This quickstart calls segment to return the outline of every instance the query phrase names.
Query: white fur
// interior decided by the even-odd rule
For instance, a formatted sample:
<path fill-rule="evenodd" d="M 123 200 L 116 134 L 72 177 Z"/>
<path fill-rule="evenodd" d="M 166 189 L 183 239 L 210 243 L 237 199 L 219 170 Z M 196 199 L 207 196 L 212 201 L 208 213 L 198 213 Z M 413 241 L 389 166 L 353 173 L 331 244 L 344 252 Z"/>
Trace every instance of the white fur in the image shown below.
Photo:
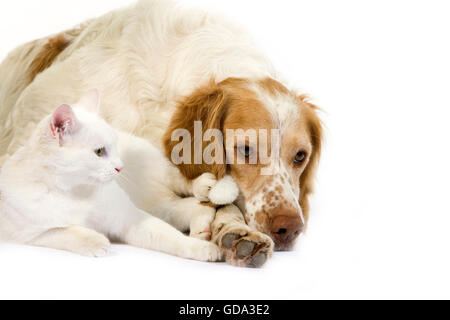
<path fill-rule="evenodd" d="M 231 176 L 225 176 L 222 180 L 218 181 L 209 193 L 209 198 L 212 203 L 219 205 L 225 205 L 233 203 L 238 198 L 239 194 L 239 189 L 236 183 Z"/>
<path fill-rule="evenodd" d="M 205 261 L 216 261 L 221 259 L 221 253 L 217 245 L 186 236 L 168 224 L 136 208 L 125 192 L 115 181 L 123 165 L 116 148 L 118 138 L 113 129 L 94 113 L 98 104 L 98 94 L 91 92 L 83 98 L 73 110 L 66 106 L 62 106 L 39 123 L 29 142 L 11 157 L 3 166 L 0 176 L 0 239 L 2 240 L 66 250 L 89 256 L 101 256 L 107 253 L 109 242 L 108 238 L 144 248 L 156 250 L 187 258 Z M 95 151 L 103 148 L 104 152 L 99 156 Z"/>

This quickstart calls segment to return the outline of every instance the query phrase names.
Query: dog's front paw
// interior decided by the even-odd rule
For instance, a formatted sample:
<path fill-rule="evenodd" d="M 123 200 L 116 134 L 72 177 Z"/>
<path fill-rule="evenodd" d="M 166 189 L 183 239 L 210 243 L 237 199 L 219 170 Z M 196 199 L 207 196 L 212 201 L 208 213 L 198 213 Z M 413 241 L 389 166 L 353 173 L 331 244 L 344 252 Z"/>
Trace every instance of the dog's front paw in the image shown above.
<path fill-rule="evenodd" d="M 227 262 L 235 266 L 242 267 L 258 268 L 262 267 L 273 254 L 274 244 L 273 240 L 268 236 L 245 225 L 237 225 L 230 228 L 218 239 L 218 243 L 224 252 Z"/>
<path fill-rule="evenodd" d="M 209 195 L 212 188 L 216 185 L 217 181 L 216 176 L 210 173 L 206 173 L 194 180 L 193 185 L 193 193 L 195 197 L 196 198 L 200 201 L 205 203 L 210 202 L 210 200 Z"/>
<path fill-rule="evenodd" d="M 268 259 L 273 255 L 274 247 L 274 243 L 269 236 L 249 227 L 246 223 L 242 213 L 239 208 L 233 205 L 229 205 L 217 210 L 216 217 L 211 226 L 212 232 L 212 239 L 214 243 L 218 244 L 223 251 L 226 257 L 226 261 L 234 266 L 258 268 L 263 266 Z"/>
<path fill-rule="evenodd" d="M 249 228 L 249 229 L 245 231 L 246 228 L 238 228 L 240 229 L 233 230 L 226 234 L 222 239 L 221 247 L 226 251 L 226 261 L 231 264 L 236 266 L 243 267 L 259 268 L 263 266 L 273 253 L 274 244 L 271 238 L 264 234 Z"/>

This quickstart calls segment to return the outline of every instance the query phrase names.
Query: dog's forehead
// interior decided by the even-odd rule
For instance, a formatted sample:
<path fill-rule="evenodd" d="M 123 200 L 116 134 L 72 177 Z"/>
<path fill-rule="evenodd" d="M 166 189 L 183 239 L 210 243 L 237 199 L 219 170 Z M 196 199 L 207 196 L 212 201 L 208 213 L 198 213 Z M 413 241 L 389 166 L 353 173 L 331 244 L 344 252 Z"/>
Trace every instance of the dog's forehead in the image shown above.
<path fill-rule="evenodd" d="M 227 117 L 226 126 L 227 129 L 241 129 L 245 130 L 252 129 L 256 130 L 261 129 L 275 129 L 276 127 L 271 114 L 265 107 L 263 103 L 259 99 L 257 100 L 241 101 L 242 105 L 237 108 L 238 112 L 233 112 Z"/>
<path fill-rule="evenodd" d="M 270 79 L 266 79 L 259 82 L 256 89 L 262 103 L 272 117 L 274 128 L 281 130 L 282 135 L 287 128 L 288 128 L 298 124 L 301 116 L 300 108 L 296 96 L 277 81 Z"/>

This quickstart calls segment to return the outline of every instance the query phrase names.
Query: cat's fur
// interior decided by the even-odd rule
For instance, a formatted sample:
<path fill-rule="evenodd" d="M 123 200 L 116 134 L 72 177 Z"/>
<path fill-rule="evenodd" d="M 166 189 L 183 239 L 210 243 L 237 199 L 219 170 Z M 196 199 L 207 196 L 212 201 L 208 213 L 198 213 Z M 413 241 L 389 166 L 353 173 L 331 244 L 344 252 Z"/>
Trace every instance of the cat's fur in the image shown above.
<path fill-rule="evenodd" d="M 0 174 L 0 240 L 64 250 L 95 257 L 106 254 L 112 240 L 143 248 L 156 250 L 186 258 L 204 261 L 216 261 L 221 259 L 220 249 L 214 244 L 184 235 L 168 224 L 137 208 L 115 180 L 122 173 L 123 166 L 117 146 L 118 134 L 97 115 L 99 102 L 98 92 L 94 90 L 86 94 L 76 106 L 63 105 L 40 122 L 27 144 L 19 150 L 5 163 Z M 119 134 L 127 145 L 134 140 L 132 136 Z"/>

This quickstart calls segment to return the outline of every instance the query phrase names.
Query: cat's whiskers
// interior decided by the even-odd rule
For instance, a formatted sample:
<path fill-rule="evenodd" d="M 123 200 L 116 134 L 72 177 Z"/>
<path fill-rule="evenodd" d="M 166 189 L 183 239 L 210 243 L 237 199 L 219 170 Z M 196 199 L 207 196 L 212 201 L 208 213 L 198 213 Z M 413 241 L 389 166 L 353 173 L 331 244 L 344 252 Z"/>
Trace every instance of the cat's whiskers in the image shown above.
<path fill-rule="evenodd" d="M 121 179 L 125 181 L 127 183 L 131 185 L 135 185 L 135 183 L 128 177 L 123 173 L 119 174 L 121 175 L 118 175 L 117 179 Z"/>
<path fill-rule="evenodd" d="M 137 191 L 140 192 L 140 190 L 137 185 L 132 179 L 132 178 L 128 176 L 123 172 L 116 178 L 119 180 L 121 180 L 127 184 L 132 187 Z"/>

